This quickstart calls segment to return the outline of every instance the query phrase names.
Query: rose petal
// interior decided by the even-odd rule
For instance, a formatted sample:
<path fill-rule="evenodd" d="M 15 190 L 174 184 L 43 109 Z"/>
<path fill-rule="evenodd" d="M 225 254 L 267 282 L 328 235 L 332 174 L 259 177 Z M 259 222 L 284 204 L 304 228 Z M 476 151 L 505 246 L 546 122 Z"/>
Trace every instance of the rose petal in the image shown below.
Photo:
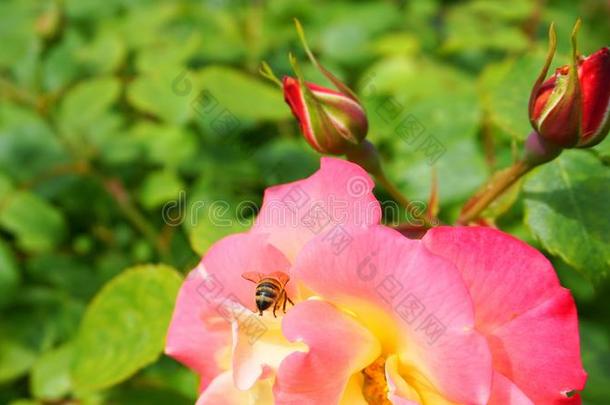
<path fill-rule="evenodd" d="M 353 374 L 349 380 L 339 403 L 341 405 L 370 405 L 365 399 L 362 392 L 362 388 L 364 376 L 359 372 L 358 374 Z"/>
<path fill-rule="evenodd" d="M 284 359 L 278 370 L 275 384 L 273 388 L 276 404 L 335 404 L 339 402 L 353 373 L 360 371 L 380 355 L 380 345 L 373 335 L 350 316 L 326 302 L 315 300 L 308 300 L 300 303 L 285 315 L 282 326 L 283 333 L 287 339 L 305 343 L 309 348 L 308 353 L 293 353 Z"/>
<path fill-rule="evenodd" d="M 310 116 L 304 96 L 303 91 L 298 80 L 292 77 L 285 76 L 282 81 L 285 101 L 287 102 L 293 114 L 298 121 L 302 132 L 308 142 L 314 149 L 323 154 L 323 149 L 318 142 L 313 131 L 311 123 Z"/>
<path fill-rule="evenodd" d="M 293 269 L 294 278 L 303 283 L 316 294 L 355 313 L 357 318 L 380 338 L 386 353 L 399 353 L 406 370 L 417 370 L 444 396 L 455 402 L 486 403 L 489 395 L 491 382 L 491 358 L 485 339 L 475 330 L 472 303 L 459 272 L 450 262 L 429 252 L 420 241 L 406 239 L 396 231 L 382 226 L 373 226 L 367 229 L 353 227 L 346 229 L 351 238 L 349 245 L 339 254 L 333 253 L 333 246 L 323 236 L 312 240 L 301 252 Z M 418 389 L 417 382 L 404 375 L 406 381 Z"/>
<path fill-rule="evenodd" d="M 255 285 L 241 277 L 242 272 L 250 271 L 266 273 L 276 271 L 288 272 L 289 264 L 285 257 L 274 247 L 267 242 L 267 236 L 263 234 L 237 234 L 225 238 L 213 245 L 196 269 L 186 279 L 178 295 L 167 337 L 165 353 L 196 371 L 202 378 L 202 388 L 220 371 L 218 357 L 223 348 L 230 344 L 231 331 L 229 314 L 224 309 L 226 302 L 237 302 L 251 310 L 255 309 L 254 297 Z"/>
<path fill-rule="evenodd" d="M 538 91 L 535 101 L 533 111 L 532 118 L 537 121 L 539 119 L 542 112 L 547 103 L 549 98 L 552 93 L 556 83 L 557 75 L 553 75 L 546 81 L 542 85 Z"/>
<path fill-rule="evenodd" d="M 387 358 L 385 368 L 386 378 L 389 390 L 388 397 L 391 400 L 393 404 L 400 405 L 417 405 L 421 403 L 421 398 L 415 389 L 406 382 L 400 374 L 399 367 L 399 360 L 397 355 L 393 355 Z"/>
<path fill-rule="evenodd" d="M 492 393 L 490 397 L 489 405 L 503 405 L 507 404 L 516 405 L 535 405 L 515 384 L 499 372 L 494 372 L 492 387 Z"/>
<path fill-rule="evenodd" d="M 536 404 L 574 403 L 574 398 L 568 398 L 567 393 L 574 390 L 583 390 L 586 379 L 586 374 L 582 367 L 579 350 L 579 339 L 577 327 L 576 309 L 572 298 L 568 290 L 561 290 L 559 293 L 533 309 L 496 329 L 488 338 L 494 359 L 494 368 L 511 380 Z"/>
<path fill-rule="evenodd" d="M 581 66 L 579 71 L 583 97 L 583 113 L 582 111 L 583 133 L 581 143 L 583 145 L 591 143 L 592 138 L 596 138 L 603 137 L 602 132 L 608 130 L 608 122 L 610 114 L 610 51 L 606 46 L 585 59 Z"/>
<path fill-rule="evenodd" d="M 224 372 L 216 377 L 210 384 L 208 388 L 201 395 L 195 405 L 259 405 L 274 404 L 273 400 L 271 380 L 260 381 L 255 387 L 247 391 L 241 391 L 236 388 L 233 383 L 233 377 L 231 372 Z"/>
<path fill-rule="evenodd" d="M 165 353 L 192 369 L 201 377 L 201 389 L 205 388 L 210 382 L 215 377 L 221 372 L 220 361 L 219 357 L 224 350 L 229 349 L 230 339 L 230 333 L 229 324 L 226 324 L 224 329 L 211 329 L 206 326 L 200 316 L 202 309 L 208 304 L 198 290 L 202 282 L 201 275 L 194 269 L 185 280 L 178 295 L 176 304 L 166 340 Z"/>
<path fill-rule="evenodd" d="M 492 228 L 482 227 L 437 227 L 430 230 L 423 239 L 423 243 L 434 253 L 444 257 L 454 263 L 460 271 L 475 305 L 475 315 L 477 328 L 486 333 L 551 297 L 560 286 L 556 274 L 547 259 L 537 251 L 526 244 Z"/>
<path fill-rule="evenodd" d="M 561 287 L 551 265 L 543 255 L 526 244 L 500 231 L 489 228 L 465 227 L 458 228 L 438 227 L 428 232 L 423 241 L 430 250 L 454 262 L 462 274 L 475 304 L 476 328 L 488 336 L 494 360 L 494 368 L 512 381 L 536 404 L 552 403 L 566 400 L 565 392 L 582 389 L 586 379 L 580 358 L 576 308 L 568 291 Z"/>
<path fill-rule="evenodd" d="M 282 272 L 289 274 L 290 264 L 284 255 L 274 246 L 269 243 L 269 236 L 261 233 L 243 233 L 229 236 L 219 241 L 211 247 L 200 263 L 199 270 L 219 284 L 220 288 L 215 298 L 229 298 L 254 311 L 256 307 L 254 298 L 256 285 L 250 281 L 243 279 L 241 275 L 247 272 L 264 273 Z M 288 283 L 287 288 L 293 288 L 293 283 Z"/>
<path fill-rule="evenodd" d="M 271 314 L 267 312 L 260 316 L 237 304 L 233 304 L 233 308 L 229 310 L 234 315 L 232 323 L 233 337 L 233 354 L 232 358 L 234 379 L 235 386 L 241 390 L 248 390 L 260 379 L 274 374 L 285 357 L 296 351 L 307 352 L 307 346 L 299 342 L 290 342 L 283 336 L 281 324 L 282 318 L 276 318 Z"/>
<path fill-rule="evenodd" d="M 380 220 L 381 210 L 378 202 L 372 193 L 374 183 L 360 166 L 340 159 L 332 158 L 322 158 L 320 169 L 309 178 L 291 183 L 272 187 L 266 190 L 263 205 L 252 231 L 268 233 L 272 244 L 278 247 L 289 259 L 293 260 L 303 245 L 318 234 L 328 233 L 332 235 L 341 233 L 341 225 L 352 225 L 365 226 L 371 224 L 377 224 Z"/>

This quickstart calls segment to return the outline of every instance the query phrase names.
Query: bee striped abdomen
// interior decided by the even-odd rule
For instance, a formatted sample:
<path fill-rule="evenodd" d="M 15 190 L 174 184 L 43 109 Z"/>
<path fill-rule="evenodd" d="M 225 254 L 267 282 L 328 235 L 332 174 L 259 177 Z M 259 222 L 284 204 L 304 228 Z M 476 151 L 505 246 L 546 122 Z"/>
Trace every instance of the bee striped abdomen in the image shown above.
<path fill-rule="evenodd" d="M 267 274 L 256 272 L 244 272 L 241 277 L 256 284 L 255 295 L 255 302 L 260 316 L 263 316 L 263 312 L 268 308 L 273 307 L 273 316 L 276 317 L 276 310 L 280 309 L 286 314 L 286 306 L 287 302 L 294 305 L 292 301 L 288 296 L 285 287 L 289 280 L 289 276 L 285 273 L 281 272 L 275 272 Z"/>
<path fill-rule="evenodd" d="M 263 311 L 270 307 L 270 306 L 274 304 L 278 297 L 281 287 L 275 280 L 270 279 L 261 280 L 256 288 L 255 300 L 257 307 L 259 311 Z"/>

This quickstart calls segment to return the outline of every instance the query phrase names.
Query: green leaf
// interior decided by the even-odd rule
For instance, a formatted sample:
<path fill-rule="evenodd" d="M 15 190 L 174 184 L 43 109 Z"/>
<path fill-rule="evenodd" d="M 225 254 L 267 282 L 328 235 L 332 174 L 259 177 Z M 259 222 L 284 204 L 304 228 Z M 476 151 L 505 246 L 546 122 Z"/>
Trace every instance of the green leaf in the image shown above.
<path fill-rule="evenodd" d="M 79 19 L 88 18 L 100 20 L 107 18 L 117 11 L 119 5 L 117 1 L 108 1 L 103 4 L 93 0 L 65 0 L 65 9 L 66 13 L 70 18 Z"/>
<path fill-rule="evenodd" d="M 35 194 L 25 191 L 20 191 L 11 195 L 0 208 L 0 227 L 14 234 L 17 238 L 19 246 L 26 251 L 35 253 L 50 251 L 59 245 L 65 235 L 66 225 L 62 212 Z"/>
<path fill-rule="evenodd" d="M 486 67 L 480 79 L 480 90 L 484 108 L 490 122 L 501 129 L 513 139 L 524 140 L 532 130 L 528 112 L 528 103 L 533 84 L 544 63 L 545 54 L 541 51 L 535 53 L 493 64 Z"/>
<path fill-rule="evenodd" d="M 158 39 L 158 43 L 143 49 L 139 52 L 136 62 L 137 69 L 141 72 L 153 72 L 161 66 L 167 66 L 171 67 L 180 66 L 186 62 L 196 51 L 202 47 L 202 38 L 195 35 L 191 35 L 185 38 L 162 37 Z"/>
<path fill-rule="evenodd" d="M 4 241 L 0 240 L 0 309 L 2 308 L 11 302 L 17 291 L 21 278 L 15 258 L 8 245 Z"/>
<path fill-rule="evenodd" d="M 319 42 L 321 51 L 328 58 L 341 63 L 354 65 L 365 61 L 370 55 L 370 40 L 375 36 L 393 26 L 401 24 L 400 15 L 395 5 L 388 3 L 375 3 L 362 2 L 358 3 L 337 3 L 337 7 L 329 12 L 334 14 L 332 18 L 333 24 L 322 23 L 323 30 L 318 41 L 314 35 L 311 36 L 312 44 Z"/>
<path fill-rule="evenodd" d="M 2 44 L 0 47 L 0 67 L 15 67 L 17 61 L 19 61 L 26 57 L 27 53 L 31 51 L 33 45 L 37 39 L 34 28 L 36 15 L 33 11 L 34 3 L 3 1 L 0 5 L 0 14 L 3 22 L 0 26 L 0 36 Z"/>
<path fill-rule="evenodd" d="M 594 151 L 599 154 L 599 156 L 605 161 L 603 162 L 609 163 L 610 161 L 610 140 L 605 140 L 600 143 L 593 148 Z"/>
<path fill-rule="evenodd" d="M 109 387 L 124 380 L 143 367 L 155 361 L 162 352 L 166 333 L 174 305 L 174 301 L 182 280 L 178 273 L 171 267 L 163 265 L 143 265 L 126 270 L 106 284 L 90 304 L 83 318 L 76 341 L 75 361 L 73 365 L 72 373 L 75 389 L 79 392 L 90 392 Z"/>
<path fill-rule="evenodd" d="M 585 403 L 590 404 L 606 404 L 610 394 L 610 361 L 610 332 L 599 324 L 588 321 L 583 321 L 580 326 L 581 338 L 582 355 L 584 367 L 588 374 L 587 384 L 582 394 Z"/>
<path fill-rule="evenodd" d="M 187 71 L 181 67 L 165 67 L 161 69 L 152 70 L 139 76 L 129 85 L 127 95 L 129 102 L 137 109 L 155 116 L 169 123 L 176 124 L 184 124 L 192 115 L 192 108 L 189 101 L 194 97 L 196 92 L 193 88 L 192 79 Z"/>
<path fill-rule="evenodd" d="M 110 73 L 116 70 L 124 60 L 126 53 L 126 47 L 123 41 L 118 34 L 110 29 L 106 29 L 98 33 L 92 42 L 80 48 L 76 54 L 78 61 L 84 65 L 90 70 L 99 74 L 105 74 Z"/>
<path fill-rule="evenodd" d="M 66 395 L 70 390 L 72 385 L 70 374 L 70 366 L 73 359 L 73 347 L 70 343 L 47 352 L 38 358 L 32 369 L 30 379 L 30 389 L 33 396 L 37 398 L 48 400 L 55 400 L 60 399 Z"/>
<path fill-rule="evenodd" d="M 0 331 L 0 339 L 16 340 L 24 347 L 36 354 L 41 353 L 49 349 L 58 342 L 74 335 L 76 331 L 84 309 L 82 304 L 67 297 L 65 293 L 47 287 L 26 285 L 20 289 L 20 294 L 16 297 L 10 310 L 3 314 L 2 323 L 3 327 Z"/>
<path fill-rule="evenodd" d="M 110 393 L 108 397 L 108 403 L 115 404 L 144 405 L 165 405 L 169 404 L 176 405 L 188 405 L 193 404 L 193 400 L 180 394 L 168 388 L 150 387 L 124 387 L 121 389 Z"/>
<path fill-rule="evenodd" d="M 40 254 L 29 259 L 26 266 L 26 274 L 29 280 L 38 283 L 55 287 L 59 290 L 67 292 L 73 297 L 86 301 L 92 297 L 101 284 L 97 276 L 91 269 L 87 262 L 80 260 L 76 257 L 71 255 L 54 252 Z"/>
<path fill-rule="evenodd" d="M 304 152 L 303 139 L 289 139 L 283 138 L 266 143 L 265 147 L 257 150 L 252 157 L 258 162 L 260 177 L 266 186 L 291 182 L 307 177 L 316 171 L 319 167 L 319 156 L 311 149 L 307 147 Z"/>
<path fill-rule="evenodd" d="M 199 379 L 198 375 L 182 365 L 175 360 L 167 356 L 163 356 L 159 361 L 143 370 L 140 374 L 140 381 L 148 383 L 147 385 L 158 387 L 166 387 L 190 399 L 191 403 L 197 400 L 197 395 L 199 383 Z"/>
<path fill-rule="evenodd" d="M 193 99 L 194 107 L 203 119 L 210 118 L 213 127 L 214 120 L 223 119 L 223 114 L 234 116 L 238 122 L 244 120 L 278 120 L 288 118 L 290 114 L 289 107 L 284 103 L 282 91 L 267 84 L 260 78 L 256 76 L 251 76 L 237 70 L 219 66 L 210 66 L 202 70 L 197 74 L 207 98 L 203 100 L 197 98 Z M 205 109 L 200 101 L 205 101 Z"/>
<path fill-rule="evenodd" d="M 26 181 L 45 174 L 56 165 L 68 163 L 68 157 L 57 138 L 46 123 L 35 113 L 22 107 L 7 103 L 0 103 L 0 170 L 5 170 L 15 181 Z"/>
<path fill-rule="evenodd" d="M 197 137 L 193 132 L 177 126 L 172 126 L 158 125 L 147 122 L 141 122 L 132 128 L 130 132 L 126 138 L 132 139 L 141 144 L 149 160 L 153 163 L 171 167 L 180 167 L 195 159 L 199 141 Z"/>
<path fill-rule="evenodd" d="M 0 171 L 0 205 L 2 204 L 4 199 L 8 197 L 10 193 L 13 189 L 13 186 L 10 178 L 2 173 Z"/>
<path fill-rule="evenodd" d="M 486 177 L 485 165 L 477 143 L 477 134 L 481 114 L 477 104 L 476 92 L 471 78 L 449 66 L 417 58 L 394 57 L 385 59 L 370 69 L 361 85 L 361 94 L 368 112 L 370 126 L 369 137 L 376 144 L 387 143 L 390 156 L 386 165 L 388 174 L 410 198 L 427 201 L 430 191 L 432 167 L 438 171 L 440 201 L 444 205 L 464 199 L 477 189 Z M 454 97 L 454 93 L 459 93 L 461 97 Z"/>
<path fill-rule="evenodd" d="M 36 351 L 21 342 L 17 340 L 0 336 L 0 383 L 12 380 L 26 373 L 34 363 L 37 354 Z"/>
<path fill-rule="evenodd" d="M 191 196 L 183 221 L 183 225 L 188 233 L 190 242 L 194 251 L 201 255 L 205 253 L 212 244 L 224 237 L 233 234 L 246 231 L 252 224 L 253 218 L 242 218 L 240 214 L 247 212 L 251 212 L 251 206 L 234 202 L 230 202 L 226 199 L 217 199 L 211 198 L 199 193 Z M 243 212 L 238 212 L 241 208 Z"/>
<path fill-rule="evenodd" d="M 584 304 L 589 304 L 594 300 L 596 293 L 594 286 L 588 279 L 584 278 L 582 274 L 574 270 L 569 266 L 565 264 L 562 260 L 555 258 L 553 261 L 553 265 L 560 280 L 562 286 L 570 290 L 576 301 L 578 307 Z"/>
<path fill-rule="evenodd" d="M 69 326 L 74 308 L 73 303 L 57 292 L 43 287 L 24 286 L 14 301 L 9 311 L 5 311 L 2 315 L 2 324 L 0 330 L 0 383 L 18 378 L 26 374 L 31 368 L 40 354 L 49 349 L 60 339 L 73 334 L 75 329 Z"/>
<path fill-rule="evenodd" d="M 144 181 L 141 187 L 139 195 L 139 199 L 143 206 L 149 209 L 157 207 L 168 201 L 178 198 L 179 194 L 184 188 L 184 184 L 175 171 L 169 170 L 161 170 L 149 174 Z"/>
<path fill-rule="evenodd" d="M 514 0 L 508 8 L 502 1 L 478 0 L 458 3 L 449 9 L 446 18 L 446 40 L 442 49 L 449 52 L 458 53 L 493 50 L 506 51 L 520 51 L 528 47 L 528 38 L 519 26 L 520 23 L 531 17 L 533 4 L 527 0 Z"/>
<path fill-rule="evenodd" d="M 405 33 L 390 33 L 375 41 L 373 48 L 376 53 L 389 56 L 396 55 L 414 55 L 418 53 L 420 46 L 417 35 Z"/>
<path fill-rule="evenodd" d="M 68 132 L 68 136 L 73 137 L 79 136 L 83 132 L 87 133 L 92 125 L 116 100 L 119 94 L 120 89 L 120 85 L 117 79 L 109 77 L 101 77 L 85 81 L 80 83 L 69 92 L 65 97 L 62 103 L 60 113 L 60 122 L 63 128 Z"/>
<path fill-rule="evenodd" d="M 180 11 L 183 6 L 179 3 L 175 2 L 161 2 L 151 3 L 145 2 L 146 6 L 142 7 L 140 2 L 137 1 L 130 4 L 131 9 L 126 13 L 125 18 L 121 19 L 121 24 L 117 27 L 120 34 L 130 48 L 141 48 L 147 46 L 154 46 L 159 40 L 159 36 L 165 35 L 165 26 L 169 24 L 171 19 Z M 128 4 L 121 0 L 114 0 L 115 5 L 118 10 L 124 9 Z M 102 4 L 101 7 L 99 1 L 93 0 L 95 7 L 103 13 L 104 12 L 108 2 Z M 91 13 L 97 17 L 99 11 Z M 74 0 L 80 4 L 84 0 Z"/>
<path fill-rule="evenodd" d="M 43 405 L 38 401 L 26 399 L 19 399 L 11 402 L 7 405 Z"/>
<path fill-rule="evenodd" d="M 79 32 L 75 28 L 67 27 L 65 31 L 62 35 L 63 40 L 55 46 L 50 48 L 47 55 L 43 61 L 41 66 L 42 74 L 42 84 L 46 91 L 51 92 L 58 91 L 72 83 L 82 72 L 82 67 L 78 60 L 77 54 L 83 46 L 84 40 Z"/>
<path fill-rule="evenodd" d="M 525 221 L 535 236 L 549 252 L 560 257 L 566 263 L 581 272 L 592 281 L 597 281 L 608 276 L 610 265 L 610 220 L 607 214 L 607 207 L 610 200 L 610 169 L 600 163 L 594 155 L 581 151 L 565 151 L 557 159 L 537 169 L 526 181 L 524 187 Z"/>

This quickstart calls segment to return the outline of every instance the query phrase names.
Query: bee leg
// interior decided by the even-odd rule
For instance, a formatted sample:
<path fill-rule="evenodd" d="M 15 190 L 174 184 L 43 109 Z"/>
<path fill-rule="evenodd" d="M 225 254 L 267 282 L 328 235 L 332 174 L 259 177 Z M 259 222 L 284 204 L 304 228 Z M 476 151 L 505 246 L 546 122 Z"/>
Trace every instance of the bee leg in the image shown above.
<path fill-rule="evenodd" d="M 288 299 L 288 297 L 286 293 L 284 291 L 283 298 L 283 305 L 282 309 L 285 314 L 286 312 L 286 306 Z"/>
<path fill-rule="evenodd" d="M 276 313 L 276 311 L 278 302 L 277 300 L 274 304 L 273 309 L 273 315 L 276 319 L 277 318 Z"/>
<path fill-rule="evenodd" d="M 293 301 L 286 295 L 285 297 L 288 302 L 291 302 L 289 303 L 293 306 L 295 305 Z"/>

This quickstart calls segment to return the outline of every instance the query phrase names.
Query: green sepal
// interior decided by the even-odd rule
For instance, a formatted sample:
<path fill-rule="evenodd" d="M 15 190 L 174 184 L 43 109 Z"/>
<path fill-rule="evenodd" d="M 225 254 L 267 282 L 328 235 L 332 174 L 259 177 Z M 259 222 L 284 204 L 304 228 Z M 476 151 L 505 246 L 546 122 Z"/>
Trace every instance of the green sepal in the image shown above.
<path fill-rule="evenodd" d="M 549 28 L 549 46 L 545 62 L 541 71 L 535 82 L 530 96 L 529 103 L 529 114 L 531 123 L 534 128 L 537 128 L 537 125 L 533 117 L 534 105 L 540 88 L 544 82 L 556 51 L 557 39 L 554 22 L 552 22 Z"/>
<path fill-rule="evenodd" d="M 306 40 L 303 28 L 298 19 L 294 18 L 295 26 L 301 42 L 308 57 L 314 66 L 336 86 L 338 90 L 360 104 L 357 96 L 352 90 L 329 71 L 325 67 L 320 64 L 311 51 Z"/>
<path fill-rule="evenodd" d="M 281 88 L 283 88 L 282 83 L 279 79 L 275 74 L 272 69 L 268 64 L 267 62 L 263 61 L 260 66 L 259 69 L 259 73 L 264 77 L 272 82 Z"/>

